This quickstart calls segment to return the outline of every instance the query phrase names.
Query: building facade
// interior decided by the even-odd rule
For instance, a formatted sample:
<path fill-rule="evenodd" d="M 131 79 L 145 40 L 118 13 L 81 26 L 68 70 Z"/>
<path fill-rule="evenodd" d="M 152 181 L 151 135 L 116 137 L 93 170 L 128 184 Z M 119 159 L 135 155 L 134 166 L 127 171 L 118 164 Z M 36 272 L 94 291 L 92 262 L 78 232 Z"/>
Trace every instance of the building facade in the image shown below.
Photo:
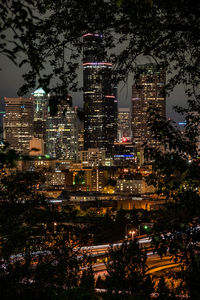
<path fill-rule="evenodd" d="M 9 144 L 11 148 L 20 153 L 25 154 L 29 154 L 29 143 L 33 136 L 33 102 L 32 98 L 10 98 L 4 97 L 5 105 L 5 116 L 3 122 L 4 140 Z"/>
<path fill-rule="evenodd" d="M 48 112 L 48 116 L 46 122 L 46 152 L 49 156 L 53 158 L 64 159 L 68 159 L 73 161 L 77 161 L 78 151 L 78 144 L 77 121 L 77 114 L 76 109 L 71 107 L 69 104 L 70 99 L 68 99 L 61 105 L 59 103 L 58 108 L 56 115 L 52 116 Z"/>
<path fill-rule="evenodd" d="M 44 90 L 41 88 L 39 88 L 32 93 L 34 110 L 34 121 L 33 123 L 34 137 L 42 140 L 41 143 L 43 142 L 45 147 L 45 145 L 46 123 L 48 111 L 48 97 Z"/>
<path fill-rule="evenodd" d="M 118 131 L 118 142 L 129 141 L 131 140 L 131 117 L 130 108 L 119 108 L 118 111 L 118 129 L 117 127 Z"/>
<path fill-rule="evenodd" d="M 134 164 L 135 162 L 135 153 L 133 144 L 130 142 L 125 141 L 123 142 L 115 142 L 113 148 L 113 153 L 114 165 L 117 166 L 126 166 L 126 167 Z"/>
<path fill-rule="evenodd" d="M 116 188 L 116 192 L 131 194 L 150 194 L 155 193 L 155 188 L 151 185 L 149 186 L 146 182 L 144 178 L 140 179 L 118 179 L 117 181 Z"/>
<path fill-rule="evenodd" d="M 30 156 L 43 156 L 44 154 L 44 143 L 43 139 L 33 137 L 30 141 L 30 153 L 29 151 Z"/>
<path fill-rule="evenodd" d="M 113 87 L 111 82 L 112 64 L 105 61 L 105 53 L 103 43 L 103 36 L 99 34 L 88 33 L 83 36 L 83 69 L 84 103 L 84 149 L 94 148 L 105 149 L 107 156 L 110 156 L 112 150 L 112 146 L 116 137 L 116 113 L 117 109 L 116 88 Z"/>
<path fill-rule="evenodd" d="M 99 148 L 93 149 L 92 148 L 87 150 L 81 151 L 81 162 L 83 167 L 89 167 L 104 166 L 105 164 L 105 150 L 100 150 Z"/>
<path fill-rule="evenodd" d="M 158 111 L 161 116 L 166 117 L 166 99 L 163 93 L 163 89 L 165 85 L 166 79 L 166 74 L 164 69 L 160 68 L 153 64 L 145 64 L 147 65 L 138 66 L 137 70 L 136 79 L 134 84 L 132 88 L 132 139 L 135 146 L 137 150 L 143 148 L 143 144 L 148 141 L 152 146 L 156 143 L 152 138 L 152 134 L 148 124 L 149 114 L 148 110 L 150 106 L 154 107 Z"/>

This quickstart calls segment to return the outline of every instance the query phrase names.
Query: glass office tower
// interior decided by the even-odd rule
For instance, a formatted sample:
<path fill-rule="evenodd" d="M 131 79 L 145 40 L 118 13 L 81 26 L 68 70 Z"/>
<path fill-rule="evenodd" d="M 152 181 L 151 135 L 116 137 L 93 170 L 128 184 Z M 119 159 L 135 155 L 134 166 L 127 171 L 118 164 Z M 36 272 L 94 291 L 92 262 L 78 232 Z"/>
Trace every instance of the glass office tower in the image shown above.
<path fill-rule="evenodd" d="M 83 69 L 84 103 L 84 112 L 85 116 L 84 121 L 84 149 L 94 148 L 105 149 L 107 156 L 111 156 L 112 148 L 117 133 L 116 124 L 116 113 L 117 109 L 116 88 L 114 89 L 111 79 L 112 71 L 112 63 L 105 61 L 106 53 L 103 44 L 103 37 L 101 34 L 93 33 L 88 33 L 83 36 Z"/>
<path fill-rule="evenodd" d="M 152 134 L 150 128 L 148 124 L 149 114 L 148 109 L 150 105 L 155 108 L 160 115 L 164 117 L 166 116 L 166 99 L 163 93 L 163 89 L 165 85 L 166 81 L 166 73 L 164 69 L 160 68 L 154 64 L 146 64 L 137 67 L 136 80 L 132 88 L 132 136 L 136 149 L 142 148 L 143 144 L 147 142 L 152 146 L 156 144 L 155 140 L 152 139 Z"/>
<path fill-rule="evenodd" d="M 46 124 L 46 154 L 53 158 L 62 159 L 68 159 L 72 161 L 76 161 L 78 156 L 78 143 L 77 120 L 77 113 L 76 108 L 71 107 L 68 102 L 71 102 L 71 97 L 67 95 L 67 99 L 61 104 L 58 104 L 58 109 L 56 115 L 52 116 L 48 113 Z"/>
<path fill-rule="evenodd" d="M 9 145 L 13 149 L 20 153 L 25 154 L 29 154 L 29 143 L 33 136 L 33 102 L 32 98 L 10 98 L 4 97 L 5 105 L 5 116 L 3 120 L 4 139 Z"/>

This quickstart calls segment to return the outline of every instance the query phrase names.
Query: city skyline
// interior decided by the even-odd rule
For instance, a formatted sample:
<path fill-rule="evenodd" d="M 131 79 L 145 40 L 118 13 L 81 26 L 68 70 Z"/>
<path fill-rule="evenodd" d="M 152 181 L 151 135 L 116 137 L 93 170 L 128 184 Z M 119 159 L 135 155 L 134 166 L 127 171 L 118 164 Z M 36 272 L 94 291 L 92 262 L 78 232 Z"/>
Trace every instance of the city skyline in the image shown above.
<path fill-rule="evenodd" d="M 47 299 L 51 300 L 66 299 L 121 299 L 170 300 L 179 298 L 200 299 L 199 281 L 200 275 L 198 255 L 200 251 L 199 229 L 200 225 L 200 87 L 199 45 L 200 7 L 198 1 L 154 1 L 150 0 L 138 1 L 111 0 L 95 1 L 68 1 L 6 0 L 1 3 L 0 48 L 1 63 L 0 72 L 0 272 L 1 299 L 7 299 Z"/>
<path fill-rule="evenodd" d="M 20 68 L 14 65 L 9 59 L 5 58 L 6 59 L 2 62 L 2 66 L 0 72 L 1 85 L 0 86 L 0 109 L 1 111 L 4 107 L 3 101 L 4 97 L 18 97 L 17 92 L 24 82 L 22 75 L 26 71 L 25 68 Z M 184 88 L 181 86 L 177 86 L 173 92 L 170 96 L 166 98 L 166 112 L 167 118 L 175 119 L 175 121 L 182 121 L 183 119 L 182 117 L 174 112 L 172 108 L 174 105 L 178 105 L 185 106 L 186 104 L 186 97 L 184 93 Z M 120 83 L 118 86 L 118 107 L 131 107 L 131 98 L 133 81 L 133 77 L 134 76 L 130 75 L 126 83 Z M 69 94 L 73 97 L 73 105 L 76 106 L 83 107 L 83 91 Z M 82 61 L 79 61 L 78 80 L 81 88 L 83 85 L 83 74 Z M 37 89 L 37 87 L 36 87 L 27 94 L 22 97 L 29 97 L 33 91 Z M 147 62 L 143 59 L 139 60 L 139 64 L 143 64 Z"/>

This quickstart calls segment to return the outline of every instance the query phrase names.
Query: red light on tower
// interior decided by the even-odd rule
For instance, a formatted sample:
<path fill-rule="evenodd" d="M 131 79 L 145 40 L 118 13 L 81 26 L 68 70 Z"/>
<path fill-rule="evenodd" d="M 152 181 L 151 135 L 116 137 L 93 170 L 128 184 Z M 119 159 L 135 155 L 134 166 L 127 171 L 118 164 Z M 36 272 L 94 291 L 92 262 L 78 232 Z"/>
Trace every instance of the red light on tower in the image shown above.
<path fill-rule="evenodd" d="M 127 138 L 125 137 L 123 137 L 122 140 L 122 142 L 127 142 Z"/>

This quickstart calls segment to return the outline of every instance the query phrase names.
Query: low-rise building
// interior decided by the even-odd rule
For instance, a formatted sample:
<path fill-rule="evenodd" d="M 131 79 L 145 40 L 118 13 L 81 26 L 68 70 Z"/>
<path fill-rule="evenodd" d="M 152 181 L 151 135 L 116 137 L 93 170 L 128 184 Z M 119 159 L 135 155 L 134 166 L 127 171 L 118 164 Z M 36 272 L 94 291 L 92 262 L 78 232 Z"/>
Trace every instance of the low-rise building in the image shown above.
<path fill-rule="evenodd" d="M 116 188 L 116 192 L 121 192 L 131 194 L 146 194 L 153 193 L 155 192 L 155 188 L 151 185 L 152 186 L 149 186 L 144 178 L 139 179 L 129 178 L 131 179 L 123 178 L 122 178 L 117 180 Z"/>

